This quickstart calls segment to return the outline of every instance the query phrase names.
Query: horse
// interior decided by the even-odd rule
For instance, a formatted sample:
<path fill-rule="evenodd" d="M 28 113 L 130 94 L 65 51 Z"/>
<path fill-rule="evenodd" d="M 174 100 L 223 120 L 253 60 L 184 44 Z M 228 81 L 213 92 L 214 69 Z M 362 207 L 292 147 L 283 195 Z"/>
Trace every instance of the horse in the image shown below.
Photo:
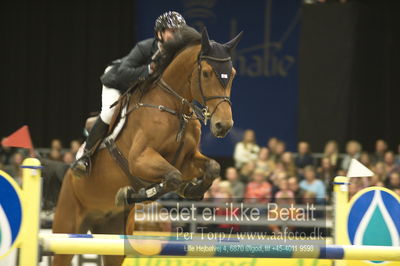
<path fill-rule="evenodd" d="M 53 222 L 53 233 L 84 233 L 89 232 L 103 234 L 132 234 L 133 224 L 132 210 L 135 202 L 156 199 L 168 192 L 175 191 L 183 197 L 192 200 L 201 200 L 215 178 L 220 175 L 220 166 L 216 161 L 202 154 L 199 149 L 202 121 L 205 125 L 209 121 L 212 134 L 218 138 L 225 137 L 233 125 L 230 96 L 235 70 L 232 65 L 231 55 L 241 37 L 242 32 L 225 44 L 210 40 L 206 28 L 201 34 L 192 28 L 186 26 L 176 34 L 175 40 L 164 44 L 164 56 L 156 73 L 143 83 L 142 89 L 135 89 L 128 101 L 128 115 L 123 129 L 115 142 L 126 163 L 126 168 L 120 167 L 106 149 L 100 149 L 93 155 L 90 175 L 85 178 L 76 178 L 69 169 L 64 178 Z M 57 255 L 53 258 L 53 266 L 69 265 L 73 255 Z M 103 256 L 104 265 L 119 265 L 123 262 L 124 256 Z"/>

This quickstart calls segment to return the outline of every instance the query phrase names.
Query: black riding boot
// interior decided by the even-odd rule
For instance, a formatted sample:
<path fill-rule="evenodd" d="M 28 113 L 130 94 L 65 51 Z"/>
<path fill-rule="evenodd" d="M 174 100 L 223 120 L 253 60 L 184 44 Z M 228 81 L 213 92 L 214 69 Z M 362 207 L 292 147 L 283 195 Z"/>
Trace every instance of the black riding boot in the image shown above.
<path fill-rule="evenodd" d="M 88 176 L 90 168 L 90 156 L 95 152 L 94 147 L 98 142 L 104 138 L 107 133 L 109 125 L 103 122 L 99 116 L 96 121 L 91 130 L 87 138 L 84 153 L 81 157 L 72 164 L 71 168 L 74 174 L 79 177 L 84 177 Z"/>

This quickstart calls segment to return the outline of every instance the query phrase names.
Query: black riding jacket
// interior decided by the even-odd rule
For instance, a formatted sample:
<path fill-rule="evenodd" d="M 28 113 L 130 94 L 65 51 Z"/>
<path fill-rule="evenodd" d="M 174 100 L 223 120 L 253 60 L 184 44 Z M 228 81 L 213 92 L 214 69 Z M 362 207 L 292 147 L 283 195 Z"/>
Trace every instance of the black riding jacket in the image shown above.
<path fill-rule="evenodd" d="M 156 38 L 150 38 L 137 43 L 127 56 L 112 62 L 112 68 L 100 77 L 102 84 L 110 88 L 118 89 L 122 92 L 126 90 L 136 81 L 140 79 L 146 79 L 149 75 L 149 65 L 154 59 L 152 58 L 154 54 L 159 50 Z"/>

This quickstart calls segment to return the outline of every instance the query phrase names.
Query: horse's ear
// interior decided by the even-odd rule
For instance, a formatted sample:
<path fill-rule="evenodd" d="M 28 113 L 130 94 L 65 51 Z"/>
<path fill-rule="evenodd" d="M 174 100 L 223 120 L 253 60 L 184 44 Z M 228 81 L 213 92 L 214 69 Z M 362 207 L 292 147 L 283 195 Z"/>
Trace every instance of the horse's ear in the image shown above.
<path fill-rule="evenodd" d="M 210 50 L 211 46 L 208 33 L 206 27 L 204 27 L 202 32 L 201 49 L 203 53 L 207 53 Z"/>
<path fill-rule="evenodd" d="M 230 52 L 236 47 L 241 38 L 243 34 L 243 32 L 242 30 L 239 34 L 230 41 L 224 44 L 225 48 L 226 46 Z"/>

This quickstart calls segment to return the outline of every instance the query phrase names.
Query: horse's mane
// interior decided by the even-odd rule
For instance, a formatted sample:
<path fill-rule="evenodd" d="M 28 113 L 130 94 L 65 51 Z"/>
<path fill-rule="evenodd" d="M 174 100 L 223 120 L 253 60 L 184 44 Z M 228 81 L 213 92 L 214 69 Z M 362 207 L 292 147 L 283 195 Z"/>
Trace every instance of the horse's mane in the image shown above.
<path fill-rule="evenodd" d="M 201 40 L 201 35 L 198 31 L 193 28 L 189 26 L 185 25 L 175 34 L 175 38 L 164 43 L 163 46 L 163 52 L 161 57 L 157 64 L 156 70 L 146 79 L 144 83 L 142 88 L 146 88 L 160 77 L 168 66 L 174 59 L 177 55 L 188 47 L 198 44 L 200 44 Z"/>

